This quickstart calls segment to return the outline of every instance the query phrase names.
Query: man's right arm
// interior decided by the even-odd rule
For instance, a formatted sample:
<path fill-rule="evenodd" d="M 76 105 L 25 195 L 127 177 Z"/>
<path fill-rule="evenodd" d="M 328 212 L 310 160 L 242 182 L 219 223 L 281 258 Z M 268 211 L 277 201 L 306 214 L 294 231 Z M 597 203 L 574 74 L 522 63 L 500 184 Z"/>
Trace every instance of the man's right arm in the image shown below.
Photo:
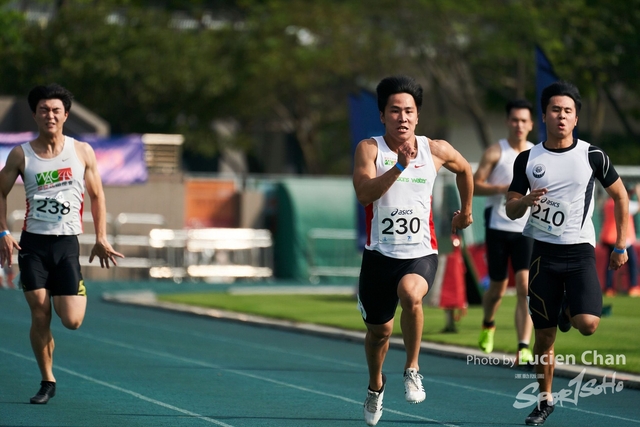
<path fill-rule="evenodd" d="M 0 232 L 8 231 L 7 220 L 7 197 L 14 185 L 17 178 L 20 173 L 22 165 L 24 161 L 24 153 L 21 146 L 12 149 L 9 154 L 4 168 L 0 172 Z M 11 266 L 13 249 L 21 249 L 16 241 L 9 233 L 0 238 L 0 266 Z"/>
<path fill-rule="evenodd" d="M 478 168 L 474 174 L 474 195 L 479 196 L 488 196 L 498 194 L 506 194 L 509 184 L 500 185 L 496 185 L 488 183 L 487 180 L 501 156 L 501 149 L 499 144 L 494 144 L 485 150 L 480 161 Z"/>
<path fill-rule="evenodd" d="M 528 208 L 532 206 L 537 205 L 542 196 L 548 192 L 546 188 L 530 190 L 530 186 L 526 173 L 526 167 L 528 160 L 529 150 L 519 153 L 516 158 L 513 169 L 513 179 L 508 190 L 507 197 L 507 201 L 505 207 L 507 216 L 512 220 L 520 218 L 526 214 Z"/>
<path fill-rule="evenodd" d="M 374 139 L 365 139 L 360 142 L 356 148 L 354 162 L 353 183 L 357 199 L 361 205 L 366 206 L 382 197 L 396 181 L 401 174 L 401 170 L 397 167 L 393 167 L 380 176 L 376 176 L 377 172 L 375 163 L 377 155 L 377 145 Z"/>

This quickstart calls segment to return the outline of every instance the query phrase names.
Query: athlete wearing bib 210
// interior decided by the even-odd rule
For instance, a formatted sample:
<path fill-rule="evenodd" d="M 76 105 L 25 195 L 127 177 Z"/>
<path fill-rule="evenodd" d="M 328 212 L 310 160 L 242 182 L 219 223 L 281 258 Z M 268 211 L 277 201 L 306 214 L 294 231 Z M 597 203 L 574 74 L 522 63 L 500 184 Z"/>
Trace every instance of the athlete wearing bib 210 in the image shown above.
<path fill-rule="evenodd" d="M 610 268 L 617 269 L 628 260 L 624 249 L 628 216 L 628 198 L 624 185 L 604 152 L 599 148 L 573 137 L 581 105 L 579 90 L 568 82 L 558 81 L 544 88 L 540 100 L 547 131 L 546 140 L 518 156 L 514 164 L 514 176 L 507 195 L 506 213 L 512 219 L 517 219 L 529 212 L 523 234 L 534 238 L 534 244 L 529 273 L 529 309 L 535 330 L 534 361 L 539 389 L 539 402 L 525 420 L 527 425 L 542 425 L 554 409 L 552 387 L 554 367 L 554 346 L 558 328 L 564 333 L 574 326 L 582 335 L 592 335 L 598 329 L 602 306 L 602 296 L 595 263 L 595 233 L 592 221 L 595 181 L 598 180 L 615 203 L 617 231 L 616 246 L 621 251 L 610 255 Z"/>

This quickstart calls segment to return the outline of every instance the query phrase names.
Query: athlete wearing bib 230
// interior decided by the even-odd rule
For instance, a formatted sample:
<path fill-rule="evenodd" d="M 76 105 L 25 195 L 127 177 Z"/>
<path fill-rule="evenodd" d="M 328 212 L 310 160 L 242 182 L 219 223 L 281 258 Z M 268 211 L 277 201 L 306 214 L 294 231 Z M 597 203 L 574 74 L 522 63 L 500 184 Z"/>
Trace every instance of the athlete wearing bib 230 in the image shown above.
<path fill-rule="evenodd" d="M 438 171 L 443 166 L 456 175 L 456 183 L 460 194 L 461 208 L 455 212 L 451 224 L 452 231 L 468 227 L 473 221 L 471 212 L 473 188 L 472 172 L 469 163 L 447 142 L 414 135 L 422 102 L 422 88 L 414 79 L 404 76 L 391 76 L 382 80 L 376 88 L 380 120 L 386 129 L 383 136 L 363 139 L 357 144 L 354 156 L 353 184 L 358 202 L 365 208 L 367 238 L 364 250 L 358 290 L 358 305 L 367 329 L 365 340 L 365 350 L 369 376 L 366 399 L 363 406 L 365 422 L 369 425 L 376 425 L 382 415 L 386 376 L 382 371 L 398 303 L 402 306 L 401 325 L 406 355 L 403 377 L 406 402 L 421 403 L 426 397 L 419 369 L 420 344 L 424 322 L 422 304 L 429 287 L 433 285 L 437 264 L 437 247 L 431 211 L 432 188 Z"/>
<path fill-rule="evenodd" d="M 382 197 L 366 207 L 367 241 L 365 248 L 369 250 L 375 250 L 386 256 L 403 259 L 416 258 L 437 253 L 437 244 L 431 208 L 432 191 L 437 173 L 434 166 L 427 137 L 416 136 L 418 146 L 417 155 L 396 182 Z M 394 166 L 397 160 L 397 154 L 390 150 L 382 136 L 374 138 L 378 147 L 378 156 L 376 160 L 377 175 L 381 175 Z"/>

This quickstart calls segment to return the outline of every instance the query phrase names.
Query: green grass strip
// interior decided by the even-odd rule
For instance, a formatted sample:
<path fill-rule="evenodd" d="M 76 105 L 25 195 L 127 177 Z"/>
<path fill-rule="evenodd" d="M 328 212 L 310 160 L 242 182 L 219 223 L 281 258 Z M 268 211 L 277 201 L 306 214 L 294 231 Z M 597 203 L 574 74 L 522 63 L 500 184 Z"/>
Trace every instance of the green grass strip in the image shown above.
<path fill-rule="evenodd" d="M 355 296 L 341 295 L 264 295 L 239 295 L 211 292 L 206 293 L 164 294 L 157 296 L 161 300 L 213 308 L 274 318 L 331 326 L 351 330 L 364 331 L 365 327 L 357 307 Z M 594 335 L 586 337 L 574 329 L 565 334 L 558 331 L 555 349 L 555 355 L 574 356 L 576 363 L 586 363 L 620 371 L 640 373 L 640 353 L 638 349 L 638 312 L 640 308 L 640 299 L 619 296 L 604 299 L 604 306 L 611 305 L 611 315 L 602 318 L 598 329 Z M 444 312 L 438 308 L 425 307 L 423 341 L 434 342 L 476 348 L 482 317 L 482 308 L 474 306 L 456 324 L 458 333 L 443 333 L 445 322 Z M 515 296 L 505 296 L 496 316 L 496 330 L 494 350 L 514 354 L 517 348 L 517 340 L 514 324 L 514 309 L 516 300 Z M 394 327 L 394 335 L 400 336 L 399 309 Z M 531 347 L 534 340 L 532 336 Z"/>

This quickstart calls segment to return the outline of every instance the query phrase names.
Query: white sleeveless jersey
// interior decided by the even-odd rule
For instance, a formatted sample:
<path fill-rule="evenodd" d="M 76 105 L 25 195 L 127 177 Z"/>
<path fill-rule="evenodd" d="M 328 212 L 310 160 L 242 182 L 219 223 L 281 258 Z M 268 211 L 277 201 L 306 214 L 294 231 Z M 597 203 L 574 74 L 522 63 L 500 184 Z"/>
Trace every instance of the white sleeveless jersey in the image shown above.
<path fill-rule="evenodd" d="M 437 174 L 427 138 L 423 136 L 416 136 L 418 149 L 416 158 L 412 160 L 396 181 L 382 197 L 365 207 L 367 235 L 366 249 L 375 250 L 389 257 L 401 259 L 411 259 L 437 253 L 437 244 L 432 214 L 432 190 Z M 397 155 L 387 145 L 383 137 L 374 137 L 378 147 L 376 162 L 377 176 L 382 175 L 397 163 Z"/>
<path fill-rule="evenodd" d="M 84 177 L 85 167 L 79 159 L 76 153 L 74 139 L 65 136 L 64 146 L 60 154 L 54 158 L 46 159 L 37 156 L 29 143 L 21 144 L 25 157 L 24 183 L 26 196 L 26 212 L 23 230 L 36 234 L 53 235 L 77 235 L 82 233 L 82 218 L 84 194 Z"/>
<path fill-rule="evenodd" d="M 594 226 L 592 220 L 594 205 L 594 192 L 595 176 L 589 160 L 589 143 L 578 139 L 576 145 L 568 150 L 552 151 L 547 150 L 542 143 L 535 145 L 530 151 L 525 171 L 531 189 L 548 188 L 548 193 L 543 196 L 537 206 L 531 208 L 523 234 L 540 241 L 557 244 L 570 244 L 589 243 L 595 247 L 596 242 Z"/>
<path fill-rule="evenodd" d="M 510 232 L 516 232 L 521 233 L 527 221 L 526 215 L 514 221 L 508 218 L 505 207 L 506 201 L 506 194 L 496 194 L 487 197 L 485 203 L 486 210 L 490 210 L 486 214 L 486 227 L 492 229 Z M 499 142 L 501 153 L 500 158 L 487 179 L 487 183 L 494 185 L 506 185 L 510 184 L 513 178 L 513 166 L 515 159 L 519 153 L 512 148 L 506 139 L 501 139 Z M 533 148 L 533 143 L 527 141 L 527 149 Z"/>

